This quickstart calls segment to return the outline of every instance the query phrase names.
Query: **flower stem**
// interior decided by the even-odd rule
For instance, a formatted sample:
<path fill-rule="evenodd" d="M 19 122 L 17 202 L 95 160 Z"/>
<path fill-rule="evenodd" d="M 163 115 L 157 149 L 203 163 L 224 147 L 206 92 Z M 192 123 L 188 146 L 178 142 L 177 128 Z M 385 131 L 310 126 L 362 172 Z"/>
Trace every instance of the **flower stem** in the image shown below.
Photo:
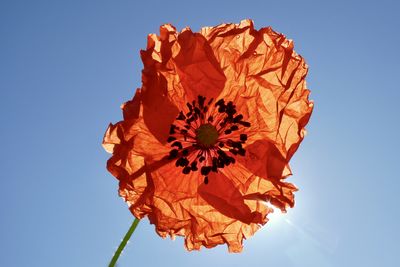
<path fill-rule="evenodd" d="M 114 267 L 121 253 L 129 240 L 131 236 L 135 230 L 140 220 L 136 218 L 135 219 L 128 231 L 121 242 L 113 257 L 110 262 L 109 267 Z"/>

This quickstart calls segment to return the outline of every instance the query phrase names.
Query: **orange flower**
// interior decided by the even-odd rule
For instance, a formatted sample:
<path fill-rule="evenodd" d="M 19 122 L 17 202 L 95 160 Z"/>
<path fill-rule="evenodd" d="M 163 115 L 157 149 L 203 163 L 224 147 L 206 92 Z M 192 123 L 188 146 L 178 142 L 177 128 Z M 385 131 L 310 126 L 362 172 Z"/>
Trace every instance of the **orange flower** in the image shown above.
<path fill-rule="evenodd" d="M 250 19 L 237 24 L 224 24 L 214 27 L 205 27 L 197 34 L 186 28 L 179 34 L 172 25 L 167 24 L 160 27 L 160 36 L 153 34 L 148 36 L 147 49 L 140 52 L 144 65 L 142 76 L 143 87 L 137 90 L 133 99 L 122 105 L 124 119 L 116 124 L 110 124 L 103 141 L 104 149 L 113 154 L 107 165 L 108 169 L 119 181 L 119 194 L 126 200 L 133 215 L 140 219 L 147 215 L 161 237 L 185 236 L 185 245 L 188 250 L 199 249 L 202 245 L 209 248 L 226 242 L 230 252 L 241 252 L 242 242 L 268 221 L 267 215 L 273 210 L 265 204 L 270 203 L 285 212 L 287 207 L 293 207 L 295 186 L 283 180 L 291 174 L 288 163 L 305 135 L 305 128 L 313 108 L 305 82 L 307 67 L 302 57 L 293 51 L 293 42 L 269 27 L 255 30 Z"/>

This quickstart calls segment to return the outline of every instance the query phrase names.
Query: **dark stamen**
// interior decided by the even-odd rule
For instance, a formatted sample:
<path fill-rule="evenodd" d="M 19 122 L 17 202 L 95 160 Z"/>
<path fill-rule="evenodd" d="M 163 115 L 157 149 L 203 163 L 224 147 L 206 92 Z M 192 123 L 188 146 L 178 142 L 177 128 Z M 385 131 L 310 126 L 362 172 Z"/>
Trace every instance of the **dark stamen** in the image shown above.
<path fill-rule="evenodd" d="M 225 99 L 222 99 L 218 100 L 215 104 L 215 106 L 218 106 L 225 105 L 224 100 Z"/>
<path fill-rule="evenodd" d="M 173 147 L 175 146 L 178 147 L 179 150 L 182 149 L 182 145 L 181 142 L 177 141 L 176 141 L 170 146 Z"/>
<path fill-rule="evenodd" d="M 187 158 L 182 157 L 178 159 L 175 164 L 178 168 L 178 166 L 184 167 L 188 165 L 189 164 L 189 160 L 188 162 Z"/>
<path fill-rule="evenodd" d="M 194 160 L 191 164 L 191 170 L 193 171 L 197 171 L 198 170 L 197 166 L 197 162 L 195 161 Z"/>
<path fill-rule="evenodd" d="M 212 170 L 213 172 L 217 172 L 218 164 L 218 159 L 215 157 L 213 157 L 212 162 Z"/>
<path fill-rule="evenodd" d="M 170 127 L 169 135 L 170 134 L 174 134 L 175 132 L 176 127 L 173 123 Z"/>
<path fill-rule="evenodd" d="M 191 168 L 187 166 L 183 168 L 182 172 L 185 174 L 189 174 L 191 170 Z"/>
<path fill-rule="evenodd" d="M 229 149 L 229 150 L 232 154 L 237 155 L 238 153 L 239 152 L 235 149 Z"/>
<path fill-rule="evenodd" d="M 238 149 L 238 154 L 242 156 L 246 155 L 245 154 L 245 149 L 241 148 Z"/>
<path fill-rule="evenodd" d="M 209 166 L 203 166 L 201 169 L 201 174 L 205 176 L 209 174 L 211 170 L 211 167 Z"/>
<path fill-rule="evenodd" d="M 233 120 L 234 123 L 237 123 L 243 119 L 243 115 L 240 114 L 236 116 L 235 117 Z"/>
<path fill-rule="evenodd" d="M 215 103 L 214 108 L 210 106 L 214 99 L 206 101 L 206 97 L 199 95 L 196 99 L 186 104 L 187 109 L 184 111 L 180 111 L 176 119 L 178 121 L 184 121 L 171 124 L 167 141 L 173 149 L 169 153 L 168 159 L 176 159 L 175 165 L 182 168 L 182 173 L 187 174 L 191 172 L 199 171 L 204 177 L 204 183 L 209 184 L 208 176 L 210 172 L 218 172 L 218 170 L 236 162 L 235 157 L 236 155 L 244 156 L 246 151 L 243 147 L 247 139 L 247 134 L 243 133 L 239 135 L 231 135 L 229 139 L 224 136 L 220 137 L 221 133 L 226 135 L 230 135 L 235 131 L 239 131 L 240 126 L 250 127 L 250 123 L 243 120 L 243 114 L 237 114 L 236 106 L 233 101 L 225 102 L 225 99 L 220 99 Z M 194 159 L 191 157 L 192 153 L 198 154 Z M 188 146 L 184 146 L 187 142 L 192 143 Z M 186 142 L 182 143 L 183 139 Z M 213 112 L 215 114 L 208 114 Z"/>
<path fill-rule="evenodd" d="M 169 136 L 167 140 L 168 144 L 169 143 L 173 141 L 176 140 L 176 137 L 172 136 Z"/>
<path fill-rule="evenodd" d="M 249 122 L 242 121 L 238 122 L 238 123 L 246 127 L 250 127 L 251 124 Z"/>
<path fill-rule="evenodd" d="M 186 118 L 186 116 L 182 113 L 184 112 L 180 111 L 179 116 L 175 119 L 178 120 L 185 120 Z"/>
<path fill-rule="evenodd" d="M 235 131 L 239 129 L 237 125 L 232 125 L 230 128 L 231 131 Z"/>
<path fill-rule="evenodd" d="M 204 97 L 199 95 L 198 98 L 198 100 L 200 108 L 203 108 L 204 106 L 204 102 L 206 98 Z"/>
<path fill-rule="evenodd" d="M 172 149 L 169 154 L 169 159 L 173 159 L 177 157 L 179 153 L 180 152 L 176 149 Z"/>

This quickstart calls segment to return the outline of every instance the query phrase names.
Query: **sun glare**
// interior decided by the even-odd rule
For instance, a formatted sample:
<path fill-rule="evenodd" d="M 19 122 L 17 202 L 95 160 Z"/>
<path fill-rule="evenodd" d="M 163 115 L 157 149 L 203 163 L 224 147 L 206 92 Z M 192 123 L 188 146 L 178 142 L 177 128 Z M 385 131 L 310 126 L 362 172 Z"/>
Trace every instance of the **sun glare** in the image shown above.
<path fill-rule="evenodd" d="M 273 209 L 273 212 L 268 214 L 269 224 L 273 223 L 277 223 L 281 221 L 285 216 L 285 215 L 280 209 L 275 207 L 269 203 L 267 203 L 267 206 L 272 209 Z"/>

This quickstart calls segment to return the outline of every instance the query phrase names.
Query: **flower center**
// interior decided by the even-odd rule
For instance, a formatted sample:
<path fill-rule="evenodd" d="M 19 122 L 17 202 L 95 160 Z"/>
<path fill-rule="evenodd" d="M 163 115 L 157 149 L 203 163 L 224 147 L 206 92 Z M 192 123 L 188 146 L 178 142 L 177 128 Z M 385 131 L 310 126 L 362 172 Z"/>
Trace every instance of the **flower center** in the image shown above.
<path fill-rule="evenodd" d="M 236 107 L 231 100 L 226 104 L 224 99 L 220 99 L 212 106 L 213 98 L 206 103 L 206 98 L 198 95 L 197 102 L 194 100 L 186 105 L 188 109 L 186 113 L 180 111 L 176 121 L 171 126 L 167 142 L 171 144 L 172 149 L 169 153 L 168 159 L 176 159 L 175 163 L 176 167 L 182 167 L 182 174 L 188 174 L 199 170 L 204 177 L 204 183 L 208 184 L 208 174 L 211 172 L 218 172 L 218 170 L 235 163 L 235 156 L 244 156 L 246 151 L 243 147 L 247 139 L 247 135 L 244 130 L 251 125 L 249 122 L 243 120 L 244 116 L 237 113 Z"/>
<path fill-rule="evenodd" d="M 219 135 L 217 130 L 216 127 L 209 123 L 200 126 L 196 131 L 196 141 L 197 139 L 199 145 L 201 146 L 208 147 L 215 145 L 218 139 Z"/>

